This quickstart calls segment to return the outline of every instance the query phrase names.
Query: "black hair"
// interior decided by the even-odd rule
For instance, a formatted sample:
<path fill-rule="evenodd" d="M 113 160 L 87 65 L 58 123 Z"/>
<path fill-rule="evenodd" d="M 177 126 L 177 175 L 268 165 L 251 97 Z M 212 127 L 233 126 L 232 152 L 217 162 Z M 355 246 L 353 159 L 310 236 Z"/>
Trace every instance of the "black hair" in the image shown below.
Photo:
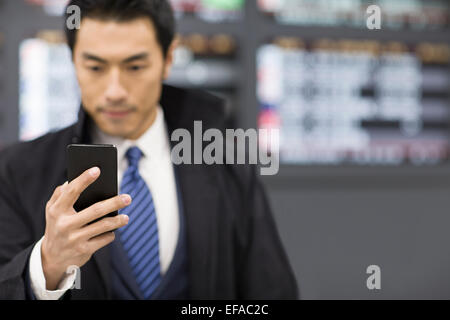
<path fill-rule="evenodd" d="M 175 20 L 172 8 L 168 0 L 70 0 L 66 8 L 65 20 L 66 22 L 71 15 L 66 9 L 74 5 L 80 9 L 80 21 L 86 17 L 104 20 L 111 20 L 121 22 L 129 21 L 143 17 L 148 17 L 155 27 L 157 38 L 161 47 L 164 57 L 166 57 L 166 55 L 175 35 Z M 77 28 L 70 29 L 65 22 L 64 27 L 68 45 L 73 53 L 76 40 Z"/>

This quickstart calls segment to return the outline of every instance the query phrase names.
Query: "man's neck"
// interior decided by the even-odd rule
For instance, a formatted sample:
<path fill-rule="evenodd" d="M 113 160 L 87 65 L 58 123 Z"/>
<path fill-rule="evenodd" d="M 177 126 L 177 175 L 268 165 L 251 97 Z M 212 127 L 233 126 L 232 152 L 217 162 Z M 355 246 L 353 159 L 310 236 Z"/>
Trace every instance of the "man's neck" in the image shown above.
<path fill-rule="evenodd" d="M 125 139 L 134 141 L 138 140 L 141 136 L 145 134 L 149 128 L 153 125 L 156 119 L 157 114 L 158 110 L 158 107 L 155 107 L 148 116 L 144 116 L 143 118 L 143 122 L 138 126 L 138 130 L 129 135 L 130 136 L 122 137 Z"/>

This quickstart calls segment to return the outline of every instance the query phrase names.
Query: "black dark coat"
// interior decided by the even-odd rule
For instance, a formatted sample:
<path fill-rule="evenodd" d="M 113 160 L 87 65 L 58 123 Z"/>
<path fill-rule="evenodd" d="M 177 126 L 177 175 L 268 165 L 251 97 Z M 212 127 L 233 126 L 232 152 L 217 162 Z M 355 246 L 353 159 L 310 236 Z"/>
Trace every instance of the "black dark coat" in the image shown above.
<path fill-rule="evenodd" d="M 258 179 L 255 166 L 245 165 L 183 165 L 175 166 L 186 218 L 187 244 L 188 248 L 189 296 L 194 299 L 297 299 L 296 281 L 281 243 L 264 190 Z M 93 122 L 81 109 L 78 123 L 60 131 L 48 134 L 34 141 L 17 144 L 0 152 L 0 299 L 28 299 L 26 280 L 29 256 L 35 243 L 43 236 L 45 229 L 45 206 L 55 188 L 66 181 L 66 145 L 73 143 L 90 143 L 88 126 Z M 203 130 L 210 128 L 224 129 L 223 101 L 208 94 L 164 86 L 161 102 L 170 135 L 176 128 L 185 128 L 193 132 L 193 120 L 203 120 Z M 94 254 L 90 261 L 81 268 L 81 290 L 73 290 L 67 296 L 73 299 L 107 299 L 111 297 L 111 290 L 108 279 L 109 269 L 109 250 L 108 245 Z"/>

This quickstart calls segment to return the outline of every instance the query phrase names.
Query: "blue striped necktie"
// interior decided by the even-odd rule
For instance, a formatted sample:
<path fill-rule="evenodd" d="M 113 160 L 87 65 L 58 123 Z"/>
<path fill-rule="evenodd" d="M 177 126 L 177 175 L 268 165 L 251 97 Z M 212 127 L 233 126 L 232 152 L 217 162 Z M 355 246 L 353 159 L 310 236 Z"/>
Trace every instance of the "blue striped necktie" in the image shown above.
<path fill-rule="evenodd" d="M 132 198 L 132 203 L 124 209 L 120 210 L 120 214 L 125 214 L 129 216 L 129 224 L 120 229 L 120 239 L 128 257 L 130 265 L 138 285 L 145 299 L 149 299 L 161 281 L 159 254 L 159 245 L 157 219 L 153 199 L 151 193 L 144 180 L 139 173 L 138 168 L 138 164 L 143 154 L 138 147 L 132 147 L 127 151 L 126 155 L 129 165 L 123 177 L 121 184 L 121 193 L 129 194 Z"/>

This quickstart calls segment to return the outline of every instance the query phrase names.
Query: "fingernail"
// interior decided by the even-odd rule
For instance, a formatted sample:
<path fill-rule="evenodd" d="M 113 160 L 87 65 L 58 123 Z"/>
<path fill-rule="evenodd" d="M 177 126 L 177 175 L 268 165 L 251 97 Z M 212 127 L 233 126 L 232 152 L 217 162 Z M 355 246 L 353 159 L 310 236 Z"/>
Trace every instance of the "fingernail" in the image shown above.
<path fill-rule="evenodd" d="M 68 184 L 68 181 L 67 181 L 62 185 L 61 190 L 64 191 Z"/>
<path fill-rule="evenodd" d="M 124 204 L 129 205 L 127 204 L 131 203 L 131 197 L 129 195 L 125 194 L 121 195 L 121 198 Z"/>
<path fill-rule="evenodd" d="M 93 177 L 96 177 L 100 171 L 98 167 L 95 167 L 89 170 L 89 174 Z"/>
<path fill-rule="evenodd" d="M 124 223 L 128 223 L 129 219 L 129 216 L 127 215 L 122 215 L 122 219 Z"/>

